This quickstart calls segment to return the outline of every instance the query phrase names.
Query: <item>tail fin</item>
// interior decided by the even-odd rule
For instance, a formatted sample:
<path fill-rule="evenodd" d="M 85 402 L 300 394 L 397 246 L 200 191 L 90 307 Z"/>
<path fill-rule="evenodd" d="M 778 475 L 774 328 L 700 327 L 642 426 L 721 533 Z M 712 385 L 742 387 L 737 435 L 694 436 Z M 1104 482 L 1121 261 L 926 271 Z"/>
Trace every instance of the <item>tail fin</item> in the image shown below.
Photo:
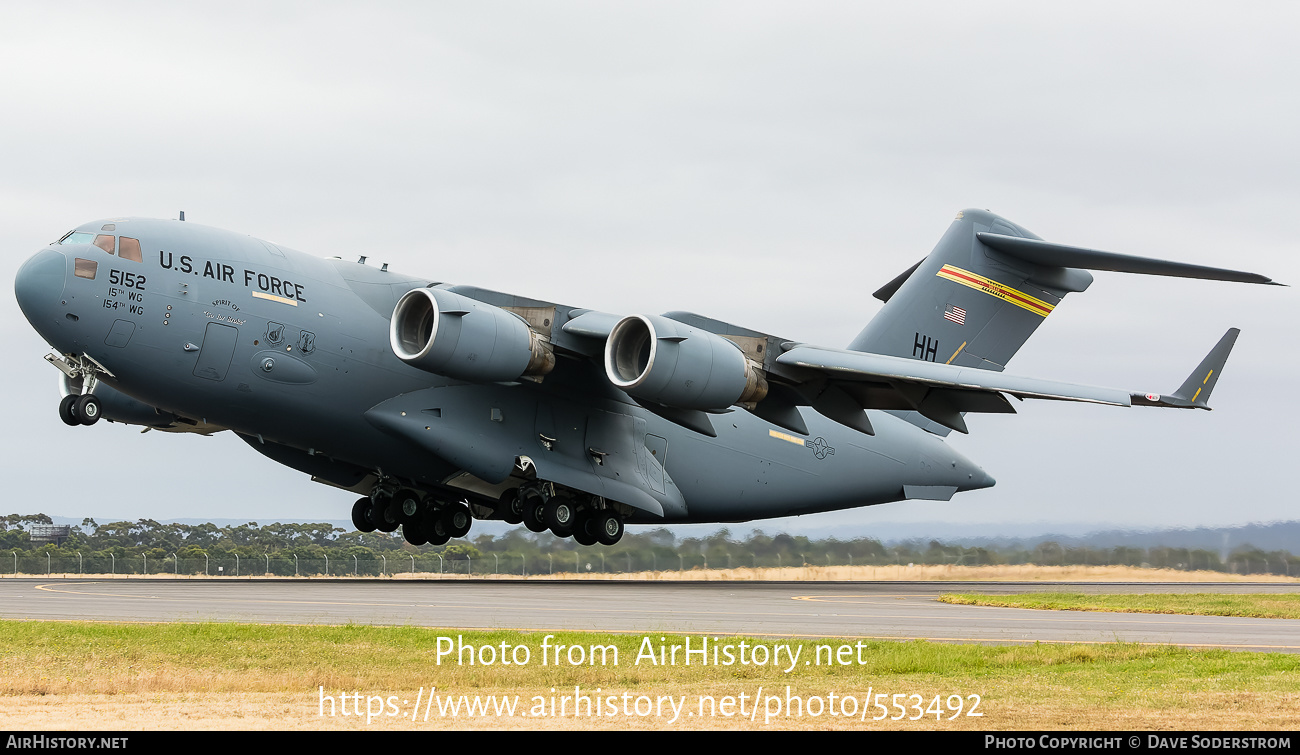
<path fill-rule="evenodd" d="M 1068 293 L 1085 291 L 1093 280 L 1088 269 L 1278 285 L 1262 275 L 1051 244 L 1021 227 L 985 210 L 962 210 L 929 256 L 875 293 L 887 304 L 847 348 L 853 350 L 1000 371 Z"/>
<path fill-rule="evenodd" d="M 1052 244 L 1021 227 L 988 211 L 971 209 L 961 211 L 929 256 L 874 293 L 887 304 L 847 347 L 851 350 L 1000 371 L 1068 293 L 1086 291 L 1093 279 L 1087 269 L 1279 285 L 1261 275 Z M 922 425 L 933 424 L 908 416 Z"/>
<path fill-rule="evenodd" d="M 984 210 L 964 210 L 959 214 L 931 253 L 910 271 L 875 293 L 887 304 L 848 347 L 852 350 L 1000 371 L 1067 293 L 1085 291 L 1093 277 L 1084 270 L 1034 264 L 991 249 L 976 237 L 981 233 L 1032 240 L 1041 240 L 1028 230 Z"/>

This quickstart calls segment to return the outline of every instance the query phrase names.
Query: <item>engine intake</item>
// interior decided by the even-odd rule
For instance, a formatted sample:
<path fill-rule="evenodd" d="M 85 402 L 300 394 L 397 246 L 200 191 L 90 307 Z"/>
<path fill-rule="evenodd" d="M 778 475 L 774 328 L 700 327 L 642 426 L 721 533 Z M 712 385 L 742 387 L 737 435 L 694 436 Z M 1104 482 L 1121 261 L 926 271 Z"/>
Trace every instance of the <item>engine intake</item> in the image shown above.
<path fill-rule="evenodd" d="M 608 380 L 631 396 L 679 408 L 705 410 L 721 410 L 736 404 L 751 404 L 762 400 L 766 395 L 768 387 L 762 370 L 751 362 L 733 342 L 720 336 L 659 316 L 631 315 L 620 320 L 612 330 L 606 344 L 604 359 Z"/>
<path fill-rule="evenodd" d="M 523 319 L 507 310 L 441 289 L 421 288 L 407 292 L 397 303 L 390 323 L 390 346 L 399 358 L 417 368 L 456 379 L 477 382 L 509 382 L 525 376 L 540 376 L 549 373 L 556 363 L 550 343 L 533 331 Z"/>

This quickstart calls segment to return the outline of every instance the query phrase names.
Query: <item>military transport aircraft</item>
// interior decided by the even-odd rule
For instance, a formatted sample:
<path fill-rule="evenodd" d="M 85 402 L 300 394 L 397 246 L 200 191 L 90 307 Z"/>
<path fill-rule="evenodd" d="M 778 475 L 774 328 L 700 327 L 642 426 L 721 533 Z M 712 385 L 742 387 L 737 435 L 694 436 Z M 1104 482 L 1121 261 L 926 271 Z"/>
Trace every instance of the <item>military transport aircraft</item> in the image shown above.
<path fill-rule="evenodd" d="M 474 519 L 500 519 L 588 544 L 618 542 L 625 523 L 734 522 L 918 499 L 947 500 L 958 492 L 990 487 L 994 478 L 944 443 L 949 431 L 967 432 L 966 413 L 1015 413 L 1009 397 L 1204 409 L 1238 333 L 1230 329 L 1176 391 L 1162 394 L 1087 387 L 1004 374 L 1004 365 L 1068 293 L 1086 291 L 1096 270 L 1272 284 L 1261 275 L 1058 245 L 984 210 L 963 210 L 930 254 L 874 293 L 886 305 L 845 350 L 808 345 L 686 312 L 617 315 L 460 285 L 431 282 L 358 261 L 320 259 L 246 236 L 181 221 L 128 218 L 87 222 L 36 253 L 18 272 L 14 288 L 24 315 L 55 350 L 45 358 L 62 373 L 60 415 L 68 425 L 92 425 L 101 418 L 170 432 L 233 432 L 263 455 L 324 483 L 361 494 L 351 513 L 359 531 L 396 531 L 416 545 L 466 536 Z"/>

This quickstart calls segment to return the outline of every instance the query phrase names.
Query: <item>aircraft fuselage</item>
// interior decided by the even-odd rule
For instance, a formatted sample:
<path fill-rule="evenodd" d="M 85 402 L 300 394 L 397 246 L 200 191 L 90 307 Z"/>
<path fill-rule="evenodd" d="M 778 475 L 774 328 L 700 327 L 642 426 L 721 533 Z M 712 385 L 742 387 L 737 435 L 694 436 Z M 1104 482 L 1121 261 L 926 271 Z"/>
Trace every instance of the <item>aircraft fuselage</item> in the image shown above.
<path fill-rule="evenodd" d="M 875 435 L 856 432 L 813 412 L 804 412 L 808 435 L 792 434 L 744 410 L 711 415 L 716 438 L 688 429 L 647 409 L 610 383 L 599 367 L 602 343 L 562 327 L 587 310 L 467 287 L 448 290 L 524 315 L 554 346 L 558 363 L 546 377 L 503 384 L 458 381 L 414 367 L 395 356 L 388 337 L 394 305 L 406 291 L 438 284 L 352 261 L 321 259 L 245 236 L 185 222 L 135 219 L 88 222 L 61 242 L 43 248 L 22 267 L 15 284 L 20 305 L 33 326 L 61 355 L 87 356 L 106 370 L 98 376 L 107 418 L 170 429 L 230 429 L 261 453 L 331 484 L 363 492 L 380 479 L 445 497 L 460 493 L 484 505 L 530 476 L 622 504 L 628 522 L 741 521 L 877 504 L 906 498 L 905 490 L 950 492 L 990 486 L 993 480 L 936 436 L 883 411 L 868 412 Z"/>

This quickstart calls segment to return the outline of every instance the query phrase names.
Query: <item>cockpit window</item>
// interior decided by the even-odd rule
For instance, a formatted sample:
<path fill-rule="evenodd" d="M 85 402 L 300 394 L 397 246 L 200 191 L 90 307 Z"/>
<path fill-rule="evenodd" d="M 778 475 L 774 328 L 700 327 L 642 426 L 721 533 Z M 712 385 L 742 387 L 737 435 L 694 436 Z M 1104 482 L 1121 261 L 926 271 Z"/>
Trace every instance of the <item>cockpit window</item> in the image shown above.
<path fill-rule="evenodd" d="M 63 237 L 58 243 L 61 244 L 86 244 L 91 243 L 94 238 L 94 233 L 73 231 Z"/>
<path fill-rule="evenodd" d="M 71 231 L 59 240 L 57 244 L 86 244 L 90 243 L 111 255 L 117 252 L 122 259 L 138 262 L 143 262 L 142 248 L 138 239 L 127 237 L 120 237 L 120 243 L 114 235 L 105 233 L 95 234 L 91 232 Z M 110 230 L 114 229 L 114 224 L 106 224 L 102 230 Z"/>
<path fill-rule="evenodd" d="M 124 260 L 129 260 L 142 263 L 143 259 L 140 243 L 137 239 L 122 236 L 119 241 L 119 256 Z"/>
<path fill-rule="evenodd" d="M 74 259 L 74 276 L 94 280 L 97 273 L 97 261 L 79 258 Z"/>

